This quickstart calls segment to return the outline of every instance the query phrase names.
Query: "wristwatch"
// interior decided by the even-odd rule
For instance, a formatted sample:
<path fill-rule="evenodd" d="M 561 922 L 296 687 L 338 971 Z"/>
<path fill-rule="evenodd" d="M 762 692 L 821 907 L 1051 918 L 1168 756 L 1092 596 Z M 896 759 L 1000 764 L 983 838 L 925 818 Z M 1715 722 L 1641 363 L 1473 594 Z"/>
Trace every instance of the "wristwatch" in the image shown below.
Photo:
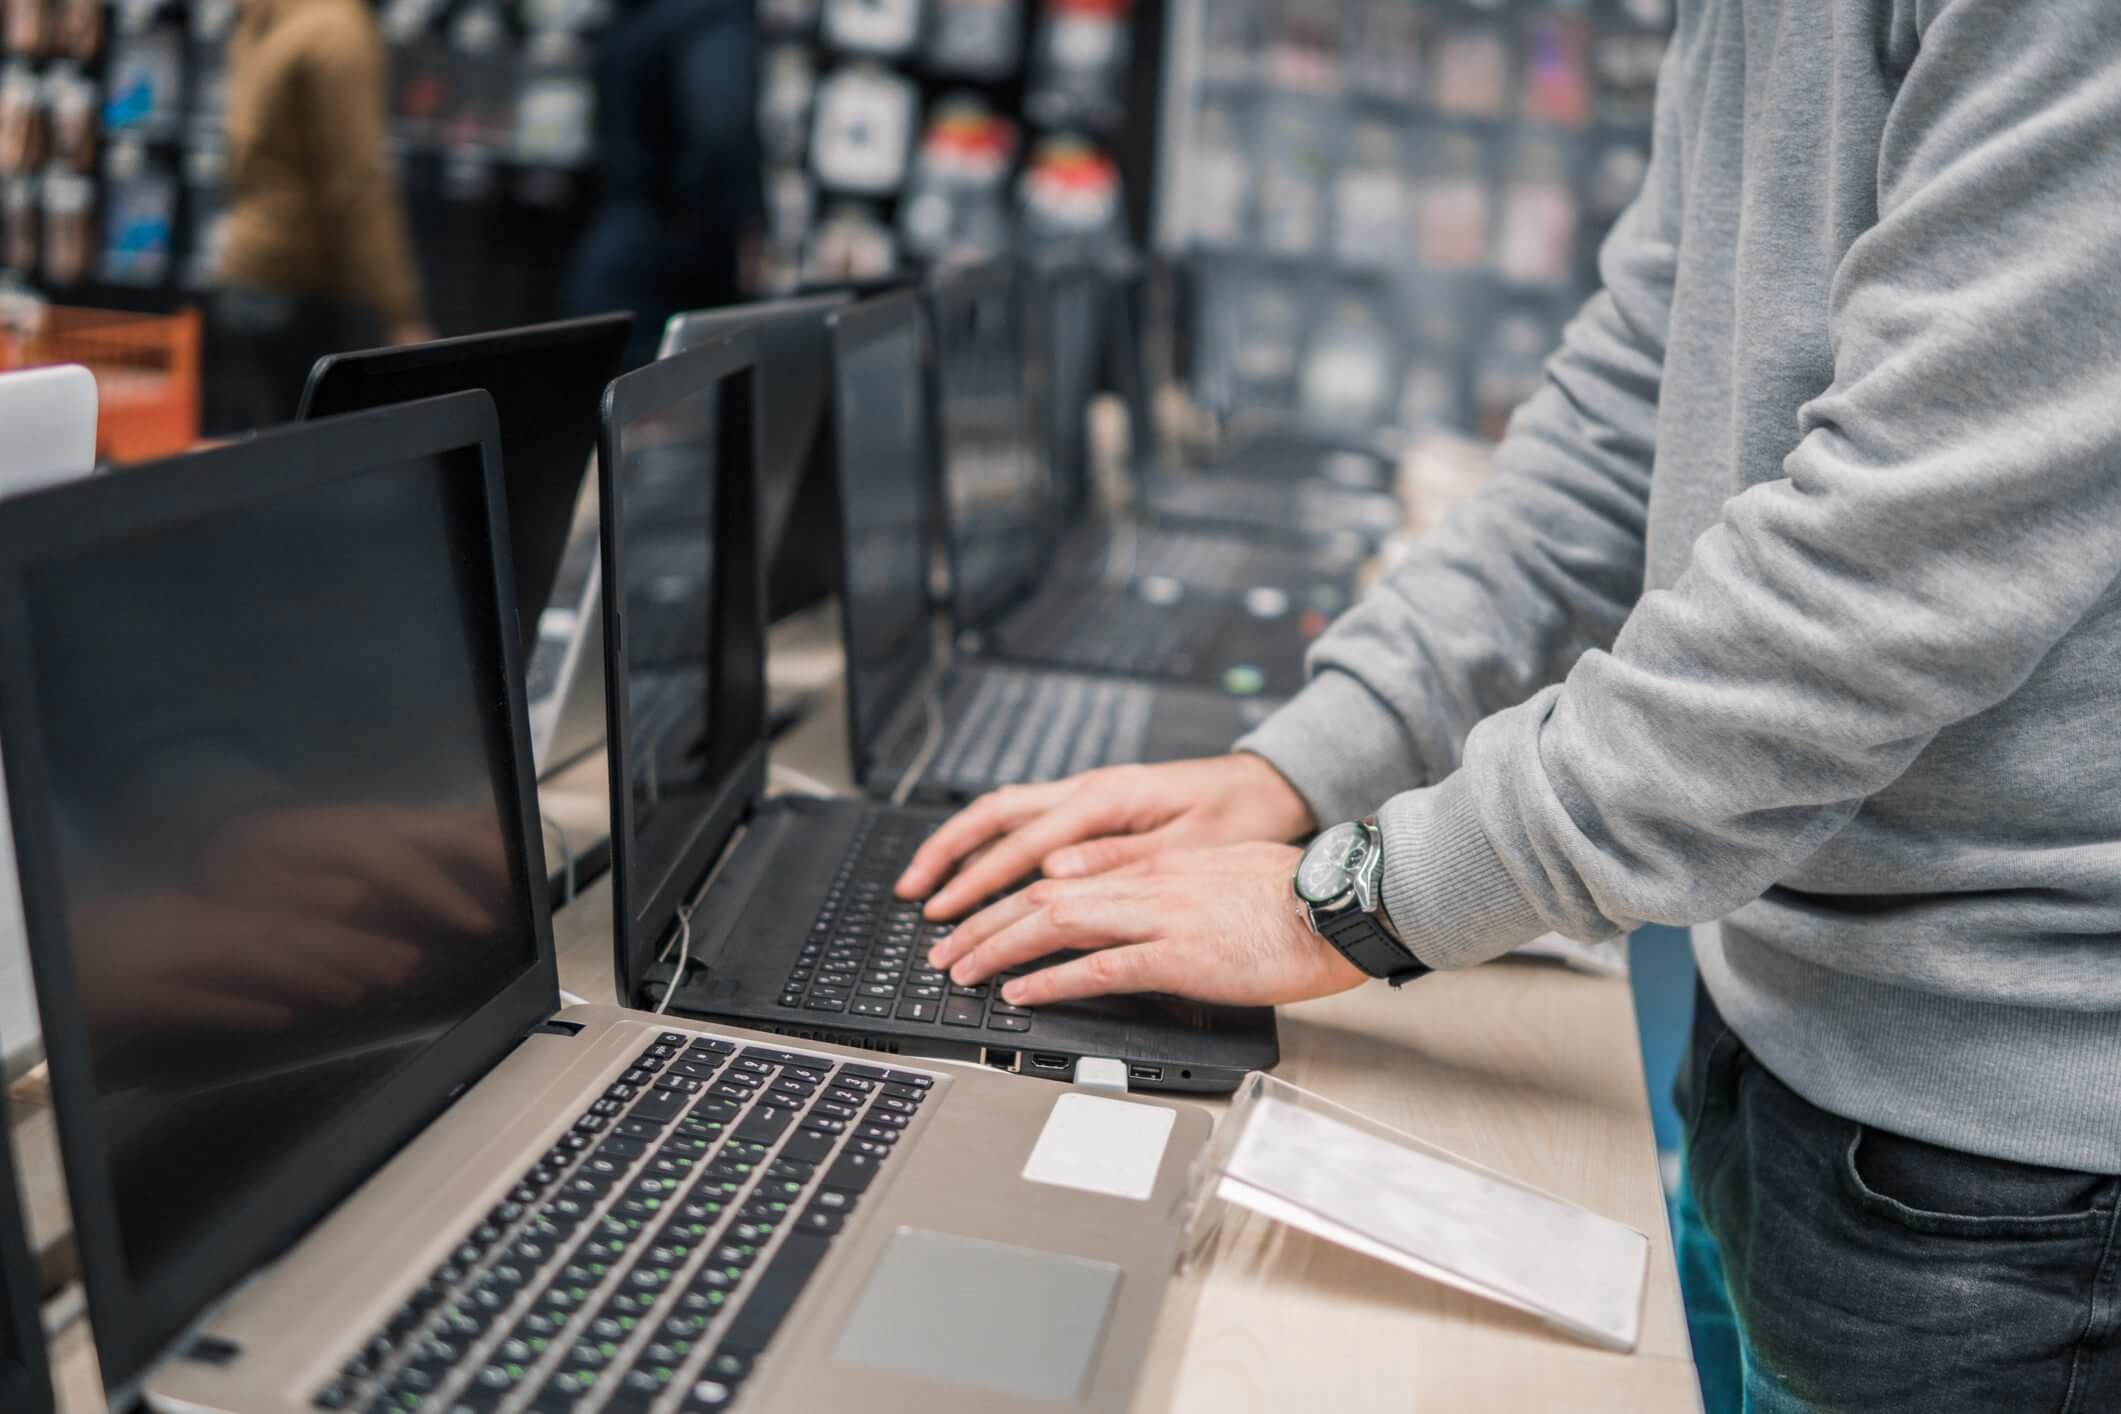
<path fill-rule="evenodd" d="M 1367 975 L 1387 980 L 1394 988 L 1430 972 L 1399 939 L 1383 909 L 1380 889 L 1384 844 L 1375 817 L 1335 825 L 1314 838 L 1302 856 L 1294 880 L 1294 891 L 1312 929 Z"/>

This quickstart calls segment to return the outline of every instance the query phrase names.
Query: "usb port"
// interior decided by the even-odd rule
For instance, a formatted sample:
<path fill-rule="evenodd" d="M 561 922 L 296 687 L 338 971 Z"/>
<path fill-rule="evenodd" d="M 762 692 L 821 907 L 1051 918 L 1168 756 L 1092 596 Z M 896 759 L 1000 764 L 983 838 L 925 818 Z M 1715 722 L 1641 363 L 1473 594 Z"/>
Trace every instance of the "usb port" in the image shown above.
<path fill-rule="evenodd" d="M 1048 1053 L 1032 1053 L 1030 1058 L 1032 1066 L 1039 1070 L 1059 1072 L 1066 1072 L 1072 1069 L 1071 1063 L 1065 1056 Z"/>
<path fill-rule="evenodd" d="M 1129 1080 L 1153 1082 L 1161 1082 L 1164 1074 L 1163 1068 L 1159 1066 L 1134 1064 L 1128 1067 Z"/>

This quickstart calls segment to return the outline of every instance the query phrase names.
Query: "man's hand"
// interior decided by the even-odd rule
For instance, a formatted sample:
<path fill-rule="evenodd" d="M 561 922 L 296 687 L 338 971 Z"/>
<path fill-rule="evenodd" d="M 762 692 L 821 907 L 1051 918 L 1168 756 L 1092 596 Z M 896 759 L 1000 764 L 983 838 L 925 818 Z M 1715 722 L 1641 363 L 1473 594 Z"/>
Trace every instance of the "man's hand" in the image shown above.
<path fill-rule="evenodd" d="M 1006 787 L 983 796 L 947 822 L 922 846 L 896 885 L 900 898 L 930 897 L 925 912 L 930 919 L 951 919 L 1037 870 L 1053 880 L 1096 875 L 1173 850 L 1258 841 L 1286 842 L 1317 828 L 1308 806 L 1283 777 L 1261 757 L 1240 753 L 1192 761 L 1104 768 L 1050 784 Z"/>
<path fill-rule="evenodd" d="M 1061 950 L 1086 950 L 1084 956 L 1011 981 L 1002 990 L 1004 1001 L 1029 1006 L 1112 993 L 1158 991 L 1222 1004 L 1277 1005 L 1336 993 L 1359 985 L 1366 977 L 1310 928 L 1293 895 L 1292 882 L 1300 851 L 1288 845 L 1255 843 L 1161 855 L 1093 878 L 1039 881 L 984 910 L 961 925 L 931 952 L 931 965 L 949 970 L 954 982 L 969 985 Z"/>

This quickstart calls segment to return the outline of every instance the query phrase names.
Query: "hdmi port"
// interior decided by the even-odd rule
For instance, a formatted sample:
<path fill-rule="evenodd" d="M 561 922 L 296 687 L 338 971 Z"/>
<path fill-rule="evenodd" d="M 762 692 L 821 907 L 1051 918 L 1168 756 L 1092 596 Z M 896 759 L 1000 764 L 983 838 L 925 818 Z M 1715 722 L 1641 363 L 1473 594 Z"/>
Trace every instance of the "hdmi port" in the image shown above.
<path fill-rule="evenodd" d="M 1066 1056 L 1048 1053 L 1032 1053 L 1030 1059 L 1032 1066 L 1039 1070 L 1065 1072 L 1073 1068 Z"/>

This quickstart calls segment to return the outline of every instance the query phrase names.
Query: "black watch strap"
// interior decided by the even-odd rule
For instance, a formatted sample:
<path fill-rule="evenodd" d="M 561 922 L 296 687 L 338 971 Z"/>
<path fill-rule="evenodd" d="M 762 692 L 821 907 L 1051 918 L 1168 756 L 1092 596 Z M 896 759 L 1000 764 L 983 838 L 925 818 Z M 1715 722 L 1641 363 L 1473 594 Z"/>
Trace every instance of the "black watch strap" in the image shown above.
<path fill-rule="evenodd" d="M 1429 973 L 1432 969 L 1421 962 L 1372 915 L 1358 908 L 1351 908 L 1342 913 L 1324 920 L 1319 931 L 1333 947 L 1367 975 L 1386 980 L 1395 988 Z"/>

